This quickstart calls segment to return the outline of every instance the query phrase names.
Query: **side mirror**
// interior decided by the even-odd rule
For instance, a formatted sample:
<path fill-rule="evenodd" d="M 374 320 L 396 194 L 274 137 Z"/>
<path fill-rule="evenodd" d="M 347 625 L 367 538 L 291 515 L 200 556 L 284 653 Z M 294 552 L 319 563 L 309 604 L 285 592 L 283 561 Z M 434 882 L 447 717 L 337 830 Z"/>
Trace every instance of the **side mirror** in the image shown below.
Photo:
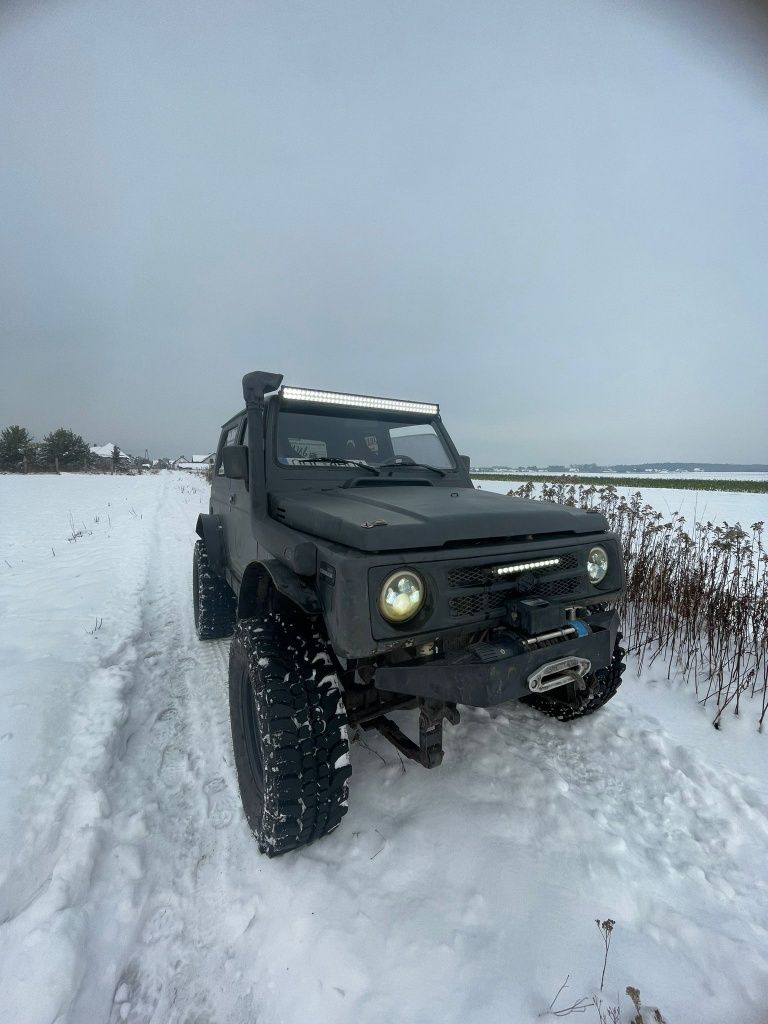
<path fill-rule="evenodd" d="M 470 456 L 466 455 L 461 455 L 460 458 L 463 465 L 468 474 L 470 471 L 471 466 L 470 463 Z"/>
<path fill-rule="evenodd" d="M 248 447 L 244 445 L 230 445 L 223 448 L 223 461 L 224 475 L 231 479 L 240 479 L 245 481 L 247 487 L 248 481 Z"/>

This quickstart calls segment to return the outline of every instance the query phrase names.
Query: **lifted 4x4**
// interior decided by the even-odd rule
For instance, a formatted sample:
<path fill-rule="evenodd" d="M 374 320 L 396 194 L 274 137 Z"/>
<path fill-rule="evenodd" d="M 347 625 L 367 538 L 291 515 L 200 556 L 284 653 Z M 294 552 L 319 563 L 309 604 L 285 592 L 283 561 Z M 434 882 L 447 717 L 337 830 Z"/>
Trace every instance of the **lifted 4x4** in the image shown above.
<path fill-rule="evenodd" d="M 216 456 L 209 514 L 198 517 L 193 574 L 194 617 L 200 640 L 234 635 L 230 650 L 229 697 L 234 754 L 244 810 L 262 852 L 272 856 L 310 842 L 337 827 L 346 811 L 350 774 L 347 726 L 377 729 L 406 756 L 431 769 L 442 762 L 442 721 L 459 722 L 458 705 L 490 706 L 519 697 L 562 722 L 594 712 L 616 693 L 624 669 L 617 614 L 611 607 L 626 586 L 620 546 L 602 514 L 475 490 L 469 476 L 469 460 L 459 455 L 441 421 L 437 405 L 281 386 L 282 375 L 254 371 L 243 378 L 245 409 L 224 424 Z M 418 742 L 411 741 L 387 715 L 406 708 L 418 708 Z"/>

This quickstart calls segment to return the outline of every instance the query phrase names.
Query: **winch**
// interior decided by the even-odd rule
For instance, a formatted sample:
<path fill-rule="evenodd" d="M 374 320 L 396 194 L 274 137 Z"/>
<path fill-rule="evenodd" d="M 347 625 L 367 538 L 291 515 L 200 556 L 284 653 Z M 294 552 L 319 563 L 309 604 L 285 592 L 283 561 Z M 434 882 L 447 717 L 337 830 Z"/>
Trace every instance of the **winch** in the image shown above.
<path fill-rule="evenodd" d="M 565 641 L 587 636 L 593 631 L 585 620 L 574 618 L 563 621 L 563 608 L 538 598 L 527 598 L 509 602 L 509 618 L 512 628 L 495 631 L 490 639 L 473 644 L 468 649 L 476 659 L 484 663 L 498 661 L 511 656 L 527 653 Z"/>

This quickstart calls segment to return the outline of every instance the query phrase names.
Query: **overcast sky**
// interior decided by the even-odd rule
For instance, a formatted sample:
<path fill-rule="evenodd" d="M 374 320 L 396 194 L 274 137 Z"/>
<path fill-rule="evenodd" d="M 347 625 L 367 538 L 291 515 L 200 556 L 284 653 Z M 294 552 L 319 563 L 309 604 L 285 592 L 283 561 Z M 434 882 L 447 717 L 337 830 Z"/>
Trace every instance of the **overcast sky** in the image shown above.
<path fill-rule="evenodd" d="M 680 460 L 768 462 L 768 44 L 752 25 L 721 22 L 711 7 L 678 8 L 671 21 L 667 5 L 583 0 L 275 3 L 184 0 L 0 4 L 0 425 L 21 422 L 37 436 L 63 423 L 92 441 L 173 456 L 211 450 L 221 422 L 242 405 L 240 378 L 251 369 L 278 371 L 298 385 L 438 401 L 457 445 L 478 463 Z"/>

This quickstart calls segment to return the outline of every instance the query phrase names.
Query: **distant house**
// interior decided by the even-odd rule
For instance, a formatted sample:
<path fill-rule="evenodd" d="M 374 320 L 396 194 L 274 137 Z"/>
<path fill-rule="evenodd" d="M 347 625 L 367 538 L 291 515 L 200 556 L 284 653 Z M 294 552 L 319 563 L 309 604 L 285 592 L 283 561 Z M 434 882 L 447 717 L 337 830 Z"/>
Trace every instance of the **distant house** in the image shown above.
<path fill-rule="evenodd" d="M 116 447 L 118 452 L 118 468 L 121 470 L 126 470 L 132 466 L 134 459 L 112 443 L 108 443 L 100 446 L 94 445 L 90 446 L 90 452 L 93 462 L 96 467 L 105 471 L 110 471 L 114 468 L 114 461 L 113 457 Z"/>
<path fill-rule="evenodd" d="M 183 455 L 172 461 L 171 466 L 175 469 L 190 472 L 205 473 L 213 464 L 215 460 L 215 453 L 207 455 L 194 454 L 191 460 Z"/>
<path fill-rule="evenodd" d="M 205 473 L 211 464 L 207 460 L 206 456 L 203 461 L 188 460 L 185 456 L 181 456 L 171 463 L 173 469 L 194 473 Z"/>

